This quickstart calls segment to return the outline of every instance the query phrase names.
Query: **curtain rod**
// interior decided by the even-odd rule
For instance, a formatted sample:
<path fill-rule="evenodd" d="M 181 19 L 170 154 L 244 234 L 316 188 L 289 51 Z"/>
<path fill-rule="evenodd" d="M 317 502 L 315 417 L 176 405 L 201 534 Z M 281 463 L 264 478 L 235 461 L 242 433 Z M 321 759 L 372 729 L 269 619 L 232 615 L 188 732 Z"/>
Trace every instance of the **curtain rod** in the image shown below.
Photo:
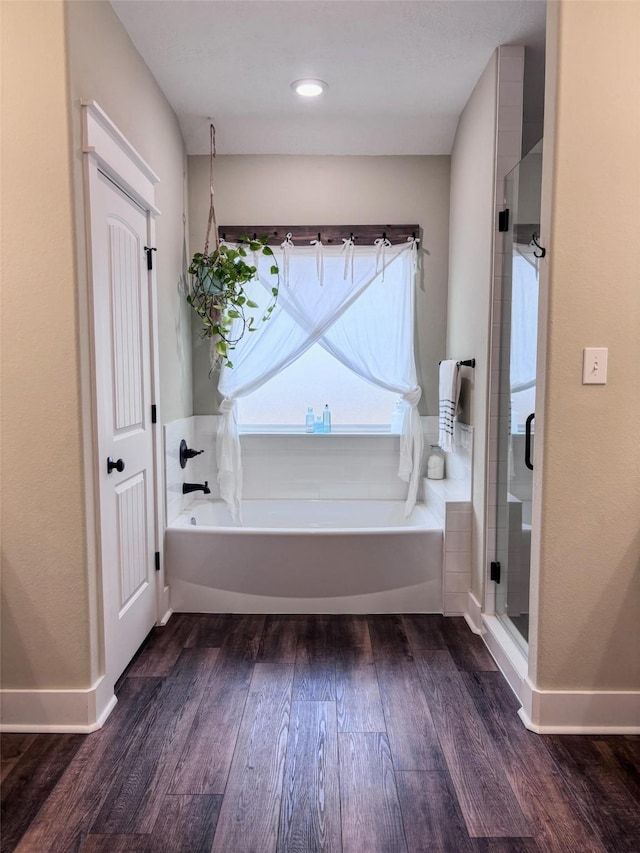
<path fill-rule="evenodd" d="M 355 245 L 373 245 L 375 240 L 381 238 L 386 239 L 392 244 L 402 244 L 413 238 L 421 238 L 420 224 L 412 224 L 392 225 L 385 225 L 298 225 L 294 226 L 244 225 L 220 225 L 218 229 L 219 237 L 224 241 L 234 243 L 243 237 L 253 238 L 267 236 L 269 245 L 280 245 L 290 233 L 295 245 L 307 245 L 312 241 L 319 240 L 326 245 L 342 245 L 343 240 L 353 238 Z"/>

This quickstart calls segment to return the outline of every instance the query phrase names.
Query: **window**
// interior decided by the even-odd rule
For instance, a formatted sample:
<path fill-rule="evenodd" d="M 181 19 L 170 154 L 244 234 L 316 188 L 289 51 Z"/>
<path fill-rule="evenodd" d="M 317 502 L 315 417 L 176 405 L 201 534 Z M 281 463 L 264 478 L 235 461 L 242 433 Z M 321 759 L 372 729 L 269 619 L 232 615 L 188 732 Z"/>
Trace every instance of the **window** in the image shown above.
<path fill-rule="evenodd" d="M 332 428 L 362 427 L 388 432 L 395 404 L 400 396 L 398 392 L 389 391 L 364 379 L 316 342 L 301 356 L 278 373 L 256 390 L 238 399 L 238 420 L 241 425 L 252 427 L 284 427 L 304 429 L 307 408 L 312 406 L 315 416 L 321 415 L 325 404 L 329 405 L 332 418 Z M 387 303 L 399 289 L 407 287 L 406 272 L 402 263 L 394 263 L 385 271 L 385 279 L 373 283 L 342 316 L 353 349 L 369 346 L 358 323 L 364 310 L 374 323 L 382 324 L 389 310 Z M 381 325 L 380 347 L 384 347 L 386 337 Z M 338 257 L 339 277 L 341 281 L 342 261 Z M 315 279 L 315 269 L 311 268 L 312 280 Z"/>
<path fill-rule="evenodd" d="M 306 411 L 309 406 L 313 407 L 315 416 L 321 414 L 325 404 L 330 406 L 333 427 L 360 425 L 384 425 L 388 427 L 398 394 L 374 386 L 350 370 L 316 343 L 305 354 L 251 394 L 238 400 L 238 421 L 243 425 L 278 426 L 297 426 L 304 429 Z"/>

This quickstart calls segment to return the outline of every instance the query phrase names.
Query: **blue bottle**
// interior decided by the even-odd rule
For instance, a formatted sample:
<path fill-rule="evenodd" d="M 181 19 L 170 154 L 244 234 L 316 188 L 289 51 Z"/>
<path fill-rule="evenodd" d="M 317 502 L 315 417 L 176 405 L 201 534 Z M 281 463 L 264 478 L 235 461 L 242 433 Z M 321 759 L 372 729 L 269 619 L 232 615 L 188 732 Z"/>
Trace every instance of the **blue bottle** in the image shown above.
<path fill-rule="evenodd" d="M 331 414 L 327 403 L 324 408 L 323 415 L 323 433 L 331 433 Z"/>
<path fill-rule="evenodd" d="M 314 433 L 314 415 L 312 407 L 308 407 L 305 419 L 305 427 L 306 433 Z"/>

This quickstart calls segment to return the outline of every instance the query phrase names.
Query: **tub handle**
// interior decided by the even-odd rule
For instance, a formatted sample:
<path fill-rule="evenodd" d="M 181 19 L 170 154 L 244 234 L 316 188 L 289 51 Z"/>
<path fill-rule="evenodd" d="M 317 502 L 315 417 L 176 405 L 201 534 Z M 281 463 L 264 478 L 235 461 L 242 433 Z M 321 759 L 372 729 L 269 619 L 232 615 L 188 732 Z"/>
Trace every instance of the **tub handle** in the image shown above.
<path fill-rule="evenodd" d="M 179 459 L 181 468 L 185 468 L 188 460 L 204 453 L 204 450 L 199 450 L 190 449 L 184 439 L 182 439 L 179 448 Z"/>
<path fill-rule="evenodd" d="M 123 472 L 125 468 L 125 464 L 123 459 L 121 458 L 114 462 L 112 457 L 107 457 L 107 473 L 111 474 L 115 468 L 119 472 Z"/>

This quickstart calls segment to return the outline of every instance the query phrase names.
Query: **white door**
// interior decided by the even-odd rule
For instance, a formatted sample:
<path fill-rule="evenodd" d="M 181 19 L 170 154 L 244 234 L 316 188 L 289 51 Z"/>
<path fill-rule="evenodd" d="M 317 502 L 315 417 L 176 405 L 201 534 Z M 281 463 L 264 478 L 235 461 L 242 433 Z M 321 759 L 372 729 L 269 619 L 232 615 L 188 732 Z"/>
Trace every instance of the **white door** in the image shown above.
<path fill-rule="evenodd" d="M 148 244 L 149 215 L 97 169 L 91 185 L 91 243 L 93 278 L 94 333 L 98 447 L 100 542 L 103 594 L 106 674 L 113 682 L 122 672 L 156 621 L 154 453 L 153 433 L 151 423 L 150 275 L 147 269 L 145 248 Z"/>

